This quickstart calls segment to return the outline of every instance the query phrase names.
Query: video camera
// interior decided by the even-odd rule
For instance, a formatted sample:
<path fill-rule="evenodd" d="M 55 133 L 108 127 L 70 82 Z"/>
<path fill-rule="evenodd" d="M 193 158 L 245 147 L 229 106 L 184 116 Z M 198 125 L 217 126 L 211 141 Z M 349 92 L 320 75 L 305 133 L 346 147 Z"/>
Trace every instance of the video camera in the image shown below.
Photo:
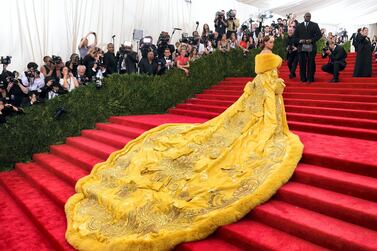
<path fill-rule="evenodd" d="M 127 41 L 120 45 L 117 55 L 118 54 L 120 55 L 123 56 L 131 52 L 132 52 L 132 43 Z"/>
<path fill-rule="evenodd" d="M 11 58 L 13 57 L 9 56 L 7 56 L 3 57 L 3 55 L 0 59 L 0 64 L 9 65 L 11 62 Z"/>
<path fill-rule="evenodd" d="M 50 61 L 52 64 L 57 65 L 62 63 L 62 60 L 60 56 L 58 56 L 52 55 L 52 59 Z"/>
<path fill-rule="evenodd" d="M 146 57 L 149 51 L 153 51 L 155 54 L 157 49 L 155 45 L 153 45 L 153 41 L 151 36 L 145 36 L 147 37 L 143 37 L 140 41 L 139 50 L 141 51 L 142 57 Z"/>
<path fill-rule="evenodd" d="M 182 36 L 181 40 L 180 38 L 179 41 L 180 43 L 184 43 L 192 45 L 196 44 L 196 42 L 195 44 L 196 40 L 194 36 L 188 36 L 188 34 L 187 33 L 183 33 Z"/>

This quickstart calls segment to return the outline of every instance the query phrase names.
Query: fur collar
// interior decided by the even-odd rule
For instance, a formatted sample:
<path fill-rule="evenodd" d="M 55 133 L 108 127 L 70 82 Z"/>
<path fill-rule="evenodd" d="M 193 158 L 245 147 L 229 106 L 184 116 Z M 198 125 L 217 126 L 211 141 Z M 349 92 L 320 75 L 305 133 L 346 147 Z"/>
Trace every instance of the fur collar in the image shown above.
<path fill-rule="evenodd" d="M 264 53 L 262 54 L 258 54 L 255 58 L 255 72 L 258 74 L 263 74 L 263 73 L 274 69 L 280 67 L 280 66 L 282 62 L 282 58 L 279 56 L 275 54 L 271 53 Z"/>

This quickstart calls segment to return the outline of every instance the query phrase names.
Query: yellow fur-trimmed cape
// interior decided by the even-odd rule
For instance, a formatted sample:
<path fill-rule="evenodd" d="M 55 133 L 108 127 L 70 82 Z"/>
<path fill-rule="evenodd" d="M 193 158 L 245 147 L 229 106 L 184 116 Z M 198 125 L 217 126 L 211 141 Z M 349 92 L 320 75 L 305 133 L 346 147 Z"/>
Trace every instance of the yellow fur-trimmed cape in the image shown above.
<path fill-rule="evenodd" d="M 282 63 L 282 58 L 279 56 L 272 53 L 259 53 L 255 58 L 255 72 L 258 74 L 262 74 L 268 71 L 278 68 Z"/>

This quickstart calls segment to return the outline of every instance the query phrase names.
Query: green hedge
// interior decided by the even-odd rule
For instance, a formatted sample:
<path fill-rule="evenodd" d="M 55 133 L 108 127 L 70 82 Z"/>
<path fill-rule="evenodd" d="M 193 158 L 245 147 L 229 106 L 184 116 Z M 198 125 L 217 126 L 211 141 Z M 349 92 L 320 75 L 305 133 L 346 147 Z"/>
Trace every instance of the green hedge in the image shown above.
<path fill-rule="evenodd" d="M 66 137 L 78 135 L 82 129 L 94 128 L 96 122 L 104 122 L 109 116 L 139 114 L 164 113 L 169 108 L 220 81 L 228 76 L 252 76 L 254 69 L 254 58 L 259 50 L 253 50 L 246 56 L 239 50 L 233 50 L 226 54 L 216 52 L 208 56 L 203 57 L 192 63 L 190 70 L 190 76 L 186 77 L 181 70 L 173 69 L 165 75 L 152 77 L 143 75 L 123 75 L 115 74 L 105 79 L 103 87 L 98 90 L 92 85 L 87 86 L 76 89 L 70 93 L 53 99 L 44 103 L 26 109 L 24 115 L 20 115 L 9 118 L 7 123 L 0 126 L 0 170 L 11 169 L 15 162 L 29 161 L 33 153 L 49 151 L 49 145 L 63 143 Z M 55 110 L 59 107 L 64 107 L 67 112 L 57 121 L 53 117 Z"/>

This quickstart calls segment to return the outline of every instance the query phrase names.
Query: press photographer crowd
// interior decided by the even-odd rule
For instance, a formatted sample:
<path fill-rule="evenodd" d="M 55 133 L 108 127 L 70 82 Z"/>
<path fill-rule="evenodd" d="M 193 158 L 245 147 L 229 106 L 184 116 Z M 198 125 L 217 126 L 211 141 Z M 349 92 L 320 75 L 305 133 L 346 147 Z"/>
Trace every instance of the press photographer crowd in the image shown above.
<path fill-rule="evenodd" d="M 327 42 L 322 54 L 324 58 L 329 56 L 329 63 L 323 66 L 321 70 L 333 74 L 332 82 L 339 82 L 339 72 L 345 68 L 347 54 L 341 45 L 349 39 L 346 31 L 335 35 L 320 28 L 317 23 L 311 22 L 311 13 L 306 13 L 304 17 L 305 21 L 300 24 L 296 19 L 296 15 L 290 14 L 285 18 L 279 18 L 268 25 L 263 24 L 265 20 L 273 17 L 269 14 L 260 14 L 256 20 L 250 19 L 241 24 L 235 9 L 227 12 L 223 10 L 216 13 L 214 21 L 215 31 L 210 30 L 208 23 L 203 25 L 201 32 L 198 31 L 198 21 L 196 29 L 190 36 L 184 33 L 179 41 L 172 45 L 171 38 L 168 32 L 161 32 L 155 44 L 151 36 L 142 37 L 135 51 L 131 42 L 124 42 L 115 53 L 114 43 L 109 43 L 105 52 L 97 46 L 97 36 L 95 32 L 89 32 L 79 43 L 78 52 L 71 55 L 68 61 L 64 62 L 60 56 L 54 55 L 44 57 L 42 66 L 30 61 L 26 66 L 27 70 L 21 73 L 6 70 L 11 63 L 11 56 L 1 57 L 1 63 L 3 68 L 0 78 L 0 123 L 6 122 L 6 117 L 15 114 L 23 113 L 23 107 L 34 105 L 64 94 L 89 83 L 93 83 L 99 89 L 102 85 L 102 78 L 114 73 L 125 74 L 138 74 L 161 75 L 173 68 L 177 68 L 183 71 L 188 77 L 190 73 L 190 63 L 217 50 L 225 53 L 235 49 L 242 50 L 245 56 L 251 49 L 262 47 L 266 36 L 280 37 L 285 39 L 288 65 L 290 72 L 290 78 L 296 78 L 296 67 L 300 64 L 300 80 L 304 83 L 314 82 L 315 66 L 315 57 L 317 53 L 316 42 L 322 38 Z M 376 53 L 377 43 L 376 35 L 372 42 L 368 37 L 368 28 L 362 28 L 351 37 L 357 52 L 357 62 L 355 68 L 354 76 L 371 76 L 372 50 Z M 89 39 L 92 35 L 93 43 L 89 44 Z"/>

